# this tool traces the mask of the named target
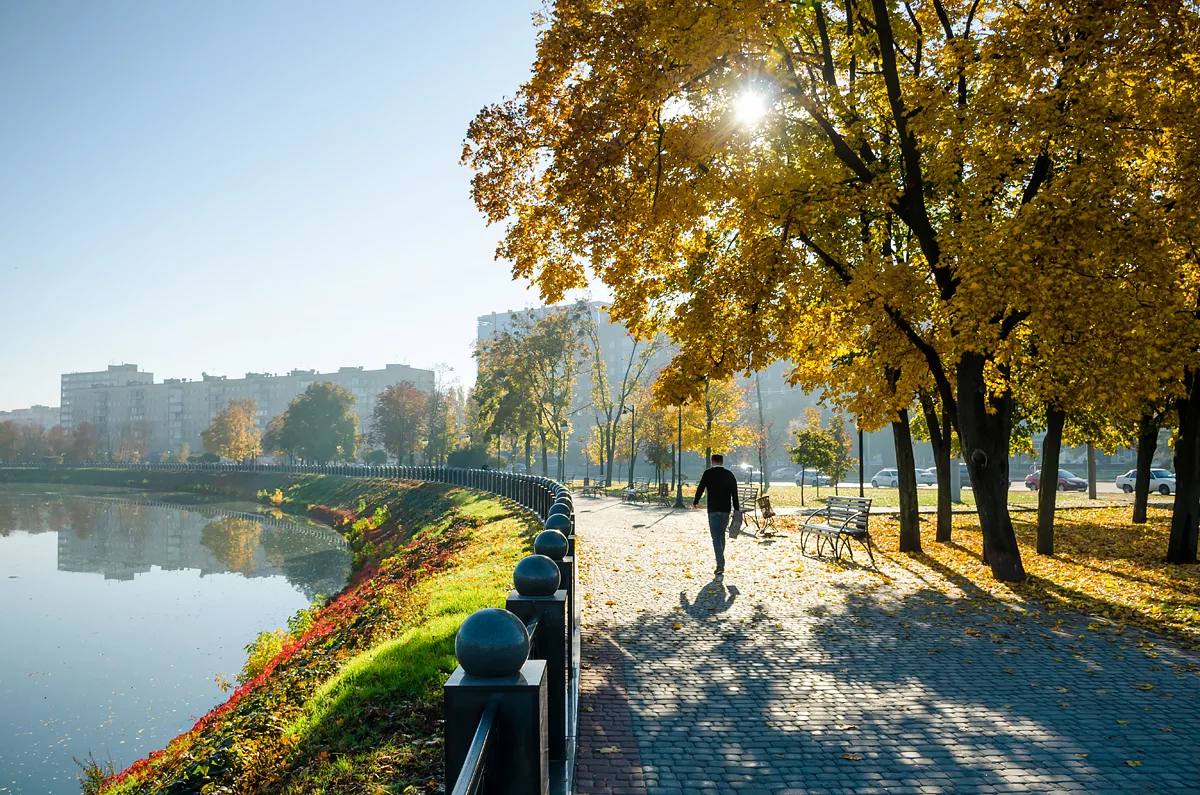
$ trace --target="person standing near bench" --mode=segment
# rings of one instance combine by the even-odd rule
[[[726,531],[729,524],[731,511],[740,511],[738,495],[738,485],[734,474],[723,466],[723,455],[714,453],[711,457],[711,465],[703,474],[698,484],[692,507],[697,508],[702,495],[708,491],[707,508],[708,523],[716,561],[715,576],[723,576],[725,563],[724,554],[726,538]]]

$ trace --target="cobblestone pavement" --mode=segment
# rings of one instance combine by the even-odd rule
[[[898,556],[880,561],[881,573],[801,556],[795,537],[758,538],[746,534],[728,542],[725,580],[714,579],[711,547],[703,513],[624,505],[610,499],[580,499],[576,505],[585,607],[578,791],[584,793],[1047,792],[1200,791],[1200,657],[1146,632],[1115,629],[1078,614],[1046,613],[1039,607],[999,601],[963,581]]]

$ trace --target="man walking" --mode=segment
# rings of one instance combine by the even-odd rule
[[[693,502],[693,508],[697,508],[702,495],[708,490],[707,507],[708,521],[716,562],[715,576],[723,576],[725,562],[724,555],[727,528],[729,523],[731,510],[740,511],[737,489],[737,482],[734,474],[723,466],[723,455],[714,453],[711,457],[711,465],[703,474],[699,482]]]

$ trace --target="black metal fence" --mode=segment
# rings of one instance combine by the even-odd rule
[[[376,466],[352,464],[280,465],[216,463],[141,463],[137,464],[101,464],[96,467],[140,471],[311,474],[437,482],[493,493],[515,502],[532,512],[544,527],[535,540],[534,553],[517,563],[505,607],[481,609],[467,618],[456,635],[455,652],[459,665],[444,686],[446,792],[456,795],[488,794],[555,795],[573,792],[579,696],[581,602],[576,583],[575,548],[575,517],[572,494],[565,486],[548,478],[493,470],[427,466]],[[61,464],[52,468],[75,469]]]

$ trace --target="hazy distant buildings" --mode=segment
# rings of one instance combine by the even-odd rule
[[[390,385],[407,381],[423,391],[433,391],[434,371],[391,363],[381,370],[367,370],[361,367],[344,367],[333,373],[319,373],[314,370],[294,370],[285,375],[248,372],[243,379],[205,374],[198,380],[171,378],[155,384],[152,374],[138,371],[136,365],[123,365],[94,373],[71,373],[62,375],[63,424],[68,430],[86,421],[96,428],[99,454],[116,456],[133,449],[150,458],[166,452],[175,453],[186,443],[195,455],[202,450],[201,435],[216,414],[233,400],[252,399],[256,402],[259,428],[264,430],[270,419],[286,410],[289,403],[314,382],[333,382],[354,394],[361,429],[368,429],[377,396]]]
[[[135,364],[109,365],[105,371],[68,373],[61,376],[60,383],[60,423],[66,431],[71,432],[77,424],[88,420],[75,418],[74,407],[75,395],[94,388],[122,386],[153,383],[153,373],[139,372]]]
[[[9,411],[0,411],[0,423],[11,422],[20,427],[29,426],[38,426],[48,429],[60,424],[60,409],[56,407],[50,407],[42,405],[35,405],[28,408],[17,409]]]

